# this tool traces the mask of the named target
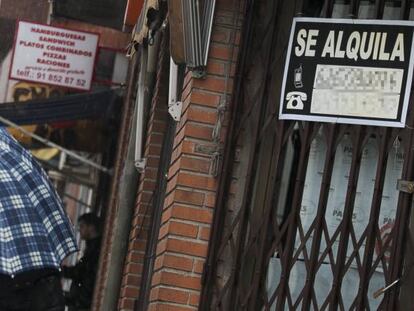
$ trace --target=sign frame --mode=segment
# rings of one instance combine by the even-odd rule
[[[72,29],[65,27],[50,25],[42,23],[35,22],[22,19],[16,19],[16,25],[12,53],[8,76],[9,80],[13,80],[26,82],[33,83],[37,83],[45,85],[49,85],[69,89],[73,89],[78,91],[89,92],[91,91],[94,77],[95,75],[95,69],[98,58],[99,51],[100,33],[82,30]],[[35,26],[40,26],[44,27],[53,28],[57,30],[65,31],[74,33],[87,35],[91,35],[96,37],[96,44],[93,48],[94,54],[91,60],[90,74],[88,76],[85,80],[85,84],[89,87],[84,87],[80,85],[67,85],[48,79],[48,81],[40,80],[36,79],[32,77],[27,77],[17,76],[13,75],[13,70],[15,65],[16,47],[17,42],[21,23],[29,24]]]
[[[414,21],[392,20],[351,19],[330,18],[294,17],[292,23],[286,56],[279,106],[279,119],[284,120],[291,120],[308,121],[323,122],[347,124],[380,126],[393,127],[398,127],[403,128],[405,125],[410,98],[411,88],[413,78],[414,56]],[[405,88],[404,93],[399,94],[404,97],[400,118],[397,116],[396,120],[377,120],[373,118],[345,116],[340,115],[336,116],[328,116],[307,114],[289,113],[283,112],[285,105],[286,87],[289,68],[291,60],[292,48],[297,22],[333,24],[349,24],[372,25],[413,26],[413,32],[410,49],[409,60],[407,69],[407,77],[405,83]],[[357,61],[353,66],[359,66]],[[361,68],[368,68],[362,65]]]

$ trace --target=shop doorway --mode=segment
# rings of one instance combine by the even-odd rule
[[[236,89],[238,105],[237,118],[230,147],[227,169],[217,203],[214,229],[205,272],[202,307],[206,310],[411,310],[412,299],[406,290],[412,282],[413,248],[411,220],[412,194],[408,182],[413,180],[414,112],[410,105],[406,127],[401,129],[392,128],[278,120],[278,102],[286,48],[292,17],[296,15],[321,17],[409,19],[412,11],[408,1],[263,1],[251,1],[245,21],[247,31],[244,36],[246,51],[241,53],[240,82]]]

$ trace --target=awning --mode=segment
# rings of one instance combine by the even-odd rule
[[[67,121],[90,119],[98,119],[110,116],[111,112],[115,105],[116,100],[118,96],[115,90],[106,90],[93,93],[70,95],[62,97],[15,103],[4,103],[0,104],[0,116],[9,120],[19,125],[41,124],[48,123],[57,123]]]
[[[136,45],[144,43],[144,39],[147,39],[149,35],[149,30],[148,23],[147,14],[149,10],[153,10],[157,11],[159,8],[158,0],[145,0],[137,22],[134,28],[131,39],[128,49],[127,56],[129,57],[135,54],[136,50]]]
[[[168,0],[168,15],[170,26],[170,42],[171,56],[176,64],[185,64],[191,69],[195,69],[205,67],[207,63],[208,54],[216,1],[217,0]]]
[[[144,10],[142,10],[141,15],[138,21],[137,26],[136,32],[133,35],[133,40],[141,44],[142,44],[143,40],[148,37],[149,29],[147,19],[147,15],[148,11],[152,9],[154,10],[158,10],[159,6],[158,5],[158,0],[146,0],[145,3]]]
[[[133,27],[136,23],[141,12],[144,4],[144,0],[128,0],[125,12],[124,21],[124,25],[131,26]]]

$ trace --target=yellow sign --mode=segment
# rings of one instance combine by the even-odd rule
[[[23,102],[31,100],[45,99],[50,98],[62,96],[64,92],[62,88],[53,87],[41,84],[26,82],[18,82],[12,86],[11,95],[13,102]],[[31,137],[26,135],[20,131],[12,128],[8,128],[8,130],[18,141],[27,146],[31,145],[32,141]],[[32,133],[38,133],[41,126],[35,125],[28,125],[22,127]]]

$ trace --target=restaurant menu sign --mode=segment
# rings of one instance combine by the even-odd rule
[[[398,127],[404,127],[410,95],[413,71],[413,37],[414,23],[406,21],[365,20],[309,18],[294,18],[289,41],[282,88],[279,118],[286,119],[370,125]]]
[[[23,21],[19,21],[14,44],[13,56],[10,71],[10,78],[12,79],[42,83],[82,90],[90,90],[99,38],[98,34],[76,31]]]

